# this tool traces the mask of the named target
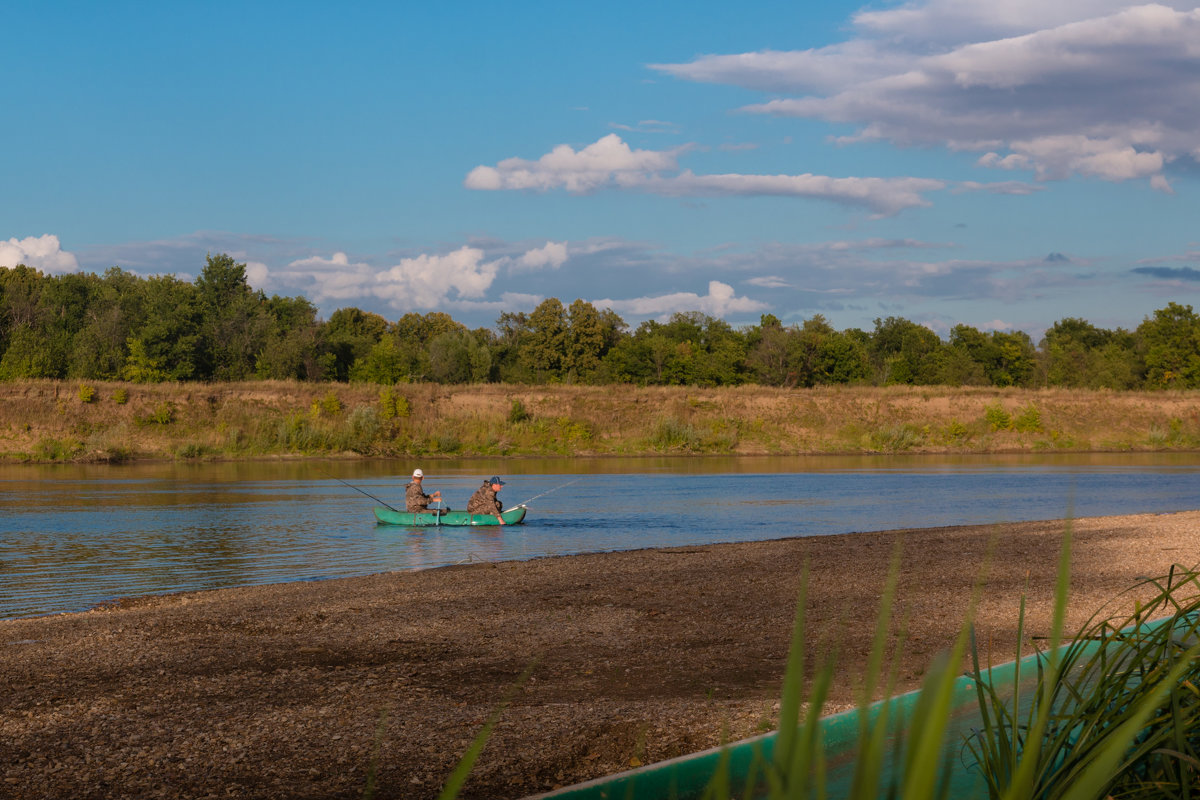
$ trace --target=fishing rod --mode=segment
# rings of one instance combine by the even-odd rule
[[[517,504],[519,506],[524,506],[536,499],[583,480],[586,476],[581,476],[573,480],[534,496],[521,503]]]
[[[357,487],[356,487],[334,476],[325,471],[326,476],[372,499],[393,511],[399,512],[399,510],[382,500]]]

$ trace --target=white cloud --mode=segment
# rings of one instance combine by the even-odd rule
[[[495,167],[479,166],[472,170],[464,181],[467,188],[481,190],[520,189],[546,190],[559,188],[578,193],[589,192],[611,184],[621,185],[642,180],[646,175],[675,168],[675,153],[632,149],[616,134],[610,134],[578,151],[565,144],[558,146],[535,162],[513,157],[500,161]]]
[[[0,267],[14,267],[21,264],[41,271],[48,274],[78,272],[79,266],[75,255],[62,249],[57,235],[46,234],[39,237],[28,237],[19,240],[14,237],[6,241],[0,241]]]
[[[264,263],[257,261],[246,261],[245,268],[247,283],[255,288],[262,289],[269,284],[269,279],[270,271],[268,266]]]
[[[748,279],[746,283],[757,287],[774,289],[785,288],[790,288],[791,284],[786,280],[779,276],[773,275],[761,276]]]
[[[684,292],[621,300],[607,299],[591,301],[596,308],[610,308],[620,314],[628,314],[640,317],[654,317],[665,318],[676,312],[699,311],[714,317],[723,317],[728,314],[761,311],[770,307],[766,304],[746,297],[737,297],[732,286],[713,279],[708,286],[708,294],[703,296]]]
[[[981,153],[980,166],[1033,170],[1040,180],[1080,175],[1115,181],[1147,178],[1155,189],[1170,191],[1163,171],[1175,158],[1200,158],[1200,10],[1192,3],[1130,5],[1110,0],[1013,0],[1001,3],[929,0],[882,11],[863,11],[854,18],[856,35],[845,43],[815,50],[703,56],[689,63],[651,65],[679,78],[794,94],[745,107],[750,112],[814,118],[860,126],[857,134],[840,142],[883,139],[900,144],[932,144]]]
[[[467,188],[483,190],[518,189],[546,191],[559,188],[580,194],[608,187],[681,197],[760,196],[784,196],[819,199],[867,208],[880,216],[890,216],[910,207],[930,205],[924,193],[946,188],[943,181],[920,178],[831,177],[811,174],[785,175],[725,174],[698,175],[689,170],[679,172],[676,167],[677,155],[683,150],[662,151],[632,150],[614,133],[577,152],[563,144],[536,161],[513,158],[499,162],[496,167],[480,166],[470,172],[465,181]]]
[[[402,311],[448,307],[483,309],[496,304],[486,298],[502,268],[508,265],[513,272],[560,267],[568,258],[567,242],[547,242],[544,246],[529,250],[518,256],[488,257],[483,248],[467,246],[442,254],[421,254],[401,259],[390,267],[378,268],[364,262],[353,261],[342,251],[328,257],[314,256],[292,261],[285,268],[273,269],[258,263],[247,271],[255,285],[267,285],[276,290],[304,291],[314,302],[339,301],[361,302],[371,300],[383,301],[391,308]]]
[[[546,268],[557,269],[568,260],[568,250],[566,242],[548,242],[541,248],[530,250],[515,261],[510,271],[514,272],[535,271]]]

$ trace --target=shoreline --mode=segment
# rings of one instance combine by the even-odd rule
[[[931,658],[953,641],[983,565],[989,564],[976,623],[980,643],[997,663],[1015,657],[1017,610],[1022,590],[1028,593],[1025,652],[1049,626],[1059,548],[1065,528],[1072,528],[1073,549],[1068,632],[1141,578],[1164,574],[1171,565],[1195,566],[1200,510],[1175,513],[908,530],[589,554],[130,598],[91,611],[0,621],[0,762],[7,765],[0,791],[16,798],[195,797],[361,797],[378,734],[377,797],[436,797],[442,782],[521,672],[536,660],[533,673],[502,716],[461,797],[515,798],[688,753],[772,729],[801,573],[807,563],[810,577],[806,622],[814,651],[841,653],[827,712],[852,707],[884,580],[897,545],[902,546],[896,621],[907,629],[897,691],[915,688]]]

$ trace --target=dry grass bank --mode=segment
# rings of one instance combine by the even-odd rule
[[[1131,392],[931,387],[822,387],[811,389],[596,386],[441,385],[415,384],[391,387],[285,382],[144,385],[100,382],[26,381],[0,383],[0,460],[118,461],[139,458],[233,458],[304,455],[422,456],[621,455],[660,453],[790,454],[847,453],[1200,450],[1200,392]]]

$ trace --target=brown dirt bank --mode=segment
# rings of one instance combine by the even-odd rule
[[[1018,598],[1028,580],[1031,635],[1047,633],[1058,549],[1066,523],[1055,521],[864,534],[576,556],[145,598],[86,613],[0,622],[0,797],[22,798],[361,798],[379,728],[378,798],[431,798],[517,675],[536,657],[534,674],[505,713],[462,795],[474,798],[514,798],[703,748],[761,731],[773,721],[801,568],[808,561],[811,573],[808,621],[815,646],[840,646],[840,668],[832,699],[835,708],[849,707],[870,636],[878,601],[895,543],[902,541],[902,576],[898,600],[910,632],[900,676],[906,688],[914,686],[933,654],[950,644],[991,543],[995,549],[979,621],[980,638],[1004,661],[1014,653]],[[1165,573],[1171,564],[1195,565],[1200,511],[1077,520],[1074,525],[1071,628],[1143,576]]]

